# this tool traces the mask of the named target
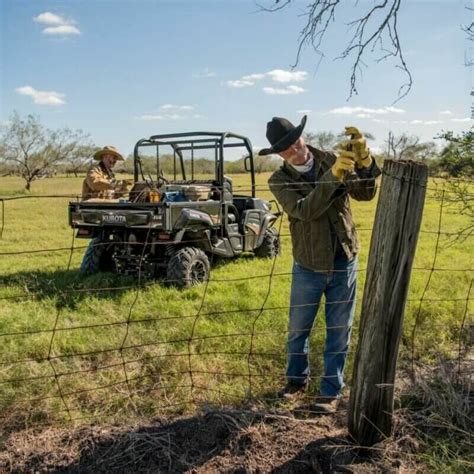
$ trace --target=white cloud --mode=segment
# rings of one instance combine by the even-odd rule
[[[72,25],[62,25],[60,26],[48,27],[43,30],[43,33],[49,35],[79,35],[81,34],[80,30],[76,27]]]
[[[252,81],[252,82],[263,79],[265,76],[265,74],[250,74],[252,75],[247,75],[242,77],[241,80],[248,81]]]
[[[307,79],[307,75],[308,75],[306,71],[290,71],[278,69],[274,69],[265,73],[257,73],[243,76],[241,79],[243,81],[249,81],[254,82],[265,79],[265,78],[269,78],[275,82],[281,83],[296,82],[301,82]]]
[[[449,110],[444,110],[446,111],[442,111],[441,110],[440,115],[452,115],[452,112]]]
[[[312,110],[310,109],[303,109],[301,110],[297,110],[297,113],[304,114],[311,114],[312,112]]]
[[[435,120],[423,120],[415,119],[410,122],[410,124],[411,124],[430,125],[443,123],[441,122],[443,121]]]
[[[188,105],[179,105],[169,104],[165,104],[161,106],[160,105],[160,110],[164,110],[183,111],[189,111],[194,110],[194,106]]]
[[[203,115],[197,114],[188,115],[179,113],[179,111],[174,111],[168,107],[172,104],[167,104],[159,108],[169,111],[170,112],[164,113],[152,113],[139,115],[134,117],[134,119],[139,120],[149,121],[170,120],[175,120],[198,119],[205,118]],[[180,111],[190,111],[195,108],[191,106],[171,106],[174,107],[181,107]]]
[[[254,82],[246,80],[230,80],[226,82],[230,87],[237,88],[241,88],[254,85]]]
[[[33,18],[34,22],[41,23],[49,25],[63,25],[68,23],[65,18],[59,15],[49,12],[44,12]]]
[[[344,106],[346,107],[341,107],[332,109],[327,112],[329,114],[335,114],[350,115],[357,112],[362,112],[364,108],[360,107],[354,108],[355,107],[350,107]]]
[[[79,35],[82,33],[76,25],[75,27],[76,22],[73,20],[67,19],[62,16],[49,12],[44,12],[33,18],[33,21],[43,24],[48,26],[42,30],[43,34],[50,35]]]
[[[263,90],[266,94],[273,95],[282,95],[299,94],[305,92],[305,89],[302,88],[298,86],[292,85],[290,85],[283,88],[264,87]]]
[[[40,105],[60,106],[65,104],[65,94],[53,91],[41,91],[37,90],[30,86],[25,86],[14,89],[18,94],[32,97],[34,103]]]
[[[453,122],[470,122],[471,120],[470,116],[465,118],[454,118],[450,120]]]
[[[396,113],[401,114],[405,113],[405,111],[404,109],[396,108],[391,106],[387,106],[383,109],[390,113]]]
[[[355,114],[367,114],[384,115],[390,113],[395,113],[400,114],[405,113],[405,110],[389,106],[388,107],[378,108],[377,109],[364,107],[353,107],[345,106],[341,107],[332,109],[327,112],[329,114],[350,115]]]
[[[371,115],[370,114],[360,113],[356,115],[356,117],[361,118],[371,118]]]
[[[256,82],[268,79],[279,84],[293,82],[300,82],[306,80],[308,75],[307,71],[288,71],[279,69],[275,69],[264,73],[258,73],[242,76],[240,79],[227,81],[227,86],[235,88],[240,88],[254,86]],[[262,89],[269,94],[288,94],[301,93],[299,92],[295,92],[297,86],[290,85],[283,89],[278,88],[266,87]]]
[[[296,82],[301,82],[306,80],[308,75],[306,71],[289,71],[276,69],[266,73],[265,76],[270,77],[273,81],[281,83]]]
[[[154,120],[164,120],[165,118],[165,116],[163,115],[151,114],[144,114],[142,115],[133,117],[137,120],[153,121]]]

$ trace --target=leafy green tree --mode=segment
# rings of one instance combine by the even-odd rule
[[[456,134],[452,131],[444,131],[434,138],[446,140],[447,144],[441,152],[438,164],[440,170],[452,176],[457,177],[465,176],[470,177],[474,177],[474,129],[472,129]]]
[[[451,239],[451,243],[458,241],[462,242],[474,235],[474,200],[472,192],[472,179],[474,175],[474,145],[473,141],[474,133],[473,127],[469,130],[456,134],[451,131],[444,131],[434,138],[445,140],[447,143],[441,152],[440,157],[437,161],[438,171],[446,174],[448,178],[443,189],[438,192],[438,199],[442,201],[443,205],[449,206],[455,212],[464,217],[463,226],[456,231]],[[458,179],[449,179],[451,176]]]

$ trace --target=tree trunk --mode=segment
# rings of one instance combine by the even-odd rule
[[[359,339],[355,358],[349,410],[349,431],[361,446],[370,446],[391,435],[395,373],[399,344],[401,339],[404,310],[425,198],[428,169],[426,165],[408,161],[396,161],[386,160],[384,164],[384,172],[372,235],[362,306]]]

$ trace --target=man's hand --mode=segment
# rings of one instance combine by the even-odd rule
[[[355,163],[355,153],[345,150],[336,150],[337,158],[331,169],[332,174],[340,181],[343,181],[346,171],[353,171]]]
[[[117,180],[115,186],[116,189],[125,190],[126,190],[128,186],[129,186],[134,182],[131,180],[126,179],[122,180]]]
[[[351,136],[351,139],[340,145],[351,146],[351,150],[355,153],[355,160],[357,168],[366,168],[370,167],[372,163],[372,159],[366,140],[364,136],[359,130],[359,129],[353,126],[345,126],[345,135]]]

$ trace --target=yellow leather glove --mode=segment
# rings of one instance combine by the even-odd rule
[[[344,145],[352,147],[350,148],[355,154],[355,160],[357,168],[366,168],[370,167],[372,163],[372,159],[366,140],[364,136],[359,130],[359,129],[353,126],[345,126],[345,135],[351,136],[351,139],[343,143]]]
[[[336,160],[331,169],[333,176],[340,181],[343,181],[346,171],[353,171],[355,163],[355,153],[345,150],[336,150],[337,156]]]

